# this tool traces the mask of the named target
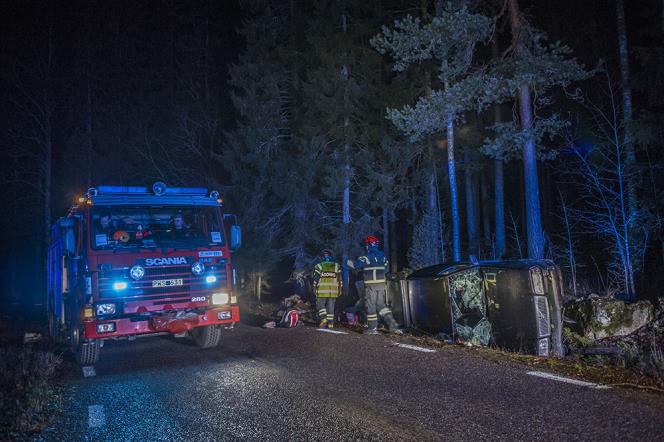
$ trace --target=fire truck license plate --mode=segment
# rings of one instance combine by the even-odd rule
[[[152,281],[152,288],[163,287],[182,286],[183,284],[183,279],[167,279],[165,280],[156,280]]]

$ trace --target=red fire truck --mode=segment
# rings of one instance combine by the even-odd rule
[[[69,344],[81,365],[95,364],[105,340],[165,334],[191,338],[201,348],[215,347],[219,342],[222,329],[231,328],[240,318],[232,281],[234,274],[229,253],[241,245],[241,231],[236,222],[225,229],[224,221],[234,219],[233,215],[225,215],[219,193],[202,188],[170,188],[160,181],[151,187],[101,186],[89,189],[67,215],[53,225],[48,260],[48,294],[47,305],[50,332],[54,339]]]

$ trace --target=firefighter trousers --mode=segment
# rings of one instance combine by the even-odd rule
[[[334,325],[334,311],[336,300],[336,298],[328,297],[318,297],[316,301],[316,306],[318,313],[319,322],[323,325],[324,320],[328,325]]]
[[[385,283],[365,284],[365,305],[367,313],[367,318],[369,330],[376,330],[378,322],[378,316],[381,316],[390,330],[394,330],[398,329],[398,325],[395,320],[390,309],[387,307],[386,302],[387,286]]]

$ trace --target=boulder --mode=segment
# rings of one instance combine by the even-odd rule
[[[575,322],[570,326],[577,334],[592,340],[597,340],[609,337],[626,336],[652,321],[654,317],[653,305],[648,301],[640,301],[628,304],[620,300],[609,298],[590,298],[568,304],[565,308],[565,316]]]
[[[655,315],[655,319],[664,324],[664,296],[661,296],[656,299],[656,306],[654,314]]]

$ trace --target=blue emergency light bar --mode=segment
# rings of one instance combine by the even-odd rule
[[[145,195],[154,193],[147,187],[139,186],[110,186],[104,185],[97,188],[99,195],[110,194],[141,194]],[[174,187],[172,188],[166,187],[164,193],[165,194],[192,195],[208,195],[208,192],[206,188],[180,187]]]
[[[100,186],[97,188],[91,188],[87,190],[88,204],[101,205],[181,205],[206,206],[220,206],[224,203],[217,191],[212,191],[208,194],[207,188],[181,187],[168,188],[164,182],[158,182],[153,184],[152,188],[140,186]],[[164,198],[163,195],[168,195],[168,198]]]

